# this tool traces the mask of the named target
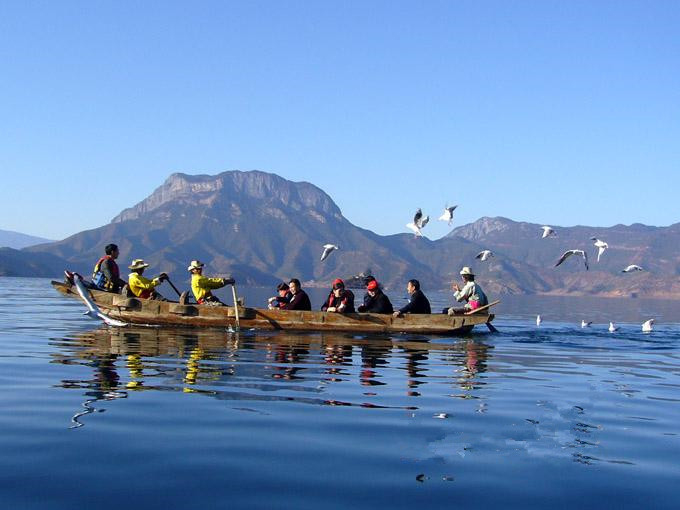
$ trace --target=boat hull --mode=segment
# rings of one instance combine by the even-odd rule
[[[239,307],[240,327],[264,330],[353,332],[383,333],[444,334],[462,334],[470,332],[475,325],[490,323],[494,318],[493,314],[459,315],[451,316],[443,314],[408,314],[396,318],[391,315],[364,313],[343,314],[313,311],[289,311]],[[133,324],[193,328],[224,328],[237,326],[234,307],[226,306],[182,305],[175,302],[130,298],[121,295],[95,290],[89,290],[93,300],[109,317]],[[52,281],[53,287],[64,296],[79,298],[76,289],[67,283]]]

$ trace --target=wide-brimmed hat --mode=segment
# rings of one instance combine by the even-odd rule
[[[187,269],[189,271],[191,271],[195,269],[199,269],[203,268],[205,264],[197,260],[192,260],[190,264]]]
[[[474,274],[468,266],[464,266],[466,267],[463,267],[459,274],[462,275],[467,275],[474,276]]]
[[[149,264],[144,261],[143,259],[134,259],[131,264],[127,267],[132,270],[142,269],[150,266],[149,265]]]

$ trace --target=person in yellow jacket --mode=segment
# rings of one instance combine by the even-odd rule
[[[192,274],[191,281],[191,287],[195,298],[198,304],[224,305],[217,297],[212,294],[211,290],[221,288],[226,285],[235,283],[234,278],[210,278],[202,275],[204,264],[197,260],[193,260],[188,267],[188,271]]]
[[[135,296],[146,299],[151,299],[166,300],[154,289],[168,278],[167,273],[162,273],[157,277],[151,280],[143,276],[144,269],[150,265],[142,259],[134,259],[129,268],[132,272],[129,274],[128,287]]]

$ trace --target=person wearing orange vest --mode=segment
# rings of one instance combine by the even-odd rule
[[[134,259],[132,263],[128,268],[133,271],[129,275],[129,280],[128,285],[132,293],[137,297],[145,299],[151,299],[166,300],[154,289],[168,278],[167,273],[162,273],[157,277],[151,280],[143,276],[144,269],[150,265],[142,259]]]
[[[119,250],[116,244],[108,244],[105,248],[105,255],[98,260],[94,267],[92,278],[93,283],[97,289],[112,292],[118,293],[126,282],[120,278],[120,272],[117,264],[115,261],[119,255]]]

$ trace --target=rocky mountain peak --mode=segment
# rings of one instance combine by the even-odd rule
[[[182,173],[174,173],[146,199],[132,207],[124,210],[111,221],[115,223],[136,219],[165,205],[172,202],[185,206],[210,205],[217,201],[227,202],[232,201],[255,200],[275,203],[280,206],[294,210],[310,210],[322,215],[341,217],[341,211],[327,194],[312,184],[305,182],[292,182],[274,174],[258,171],[227,171],[216,175],[189,175]]]
[[[458,227],[451,231],[446,237],[461,237],[471,241],[477,241],[482,240],[490,234],[510,231],[517,223],[509,219],[502,217],[483,217],[469,224]]]

